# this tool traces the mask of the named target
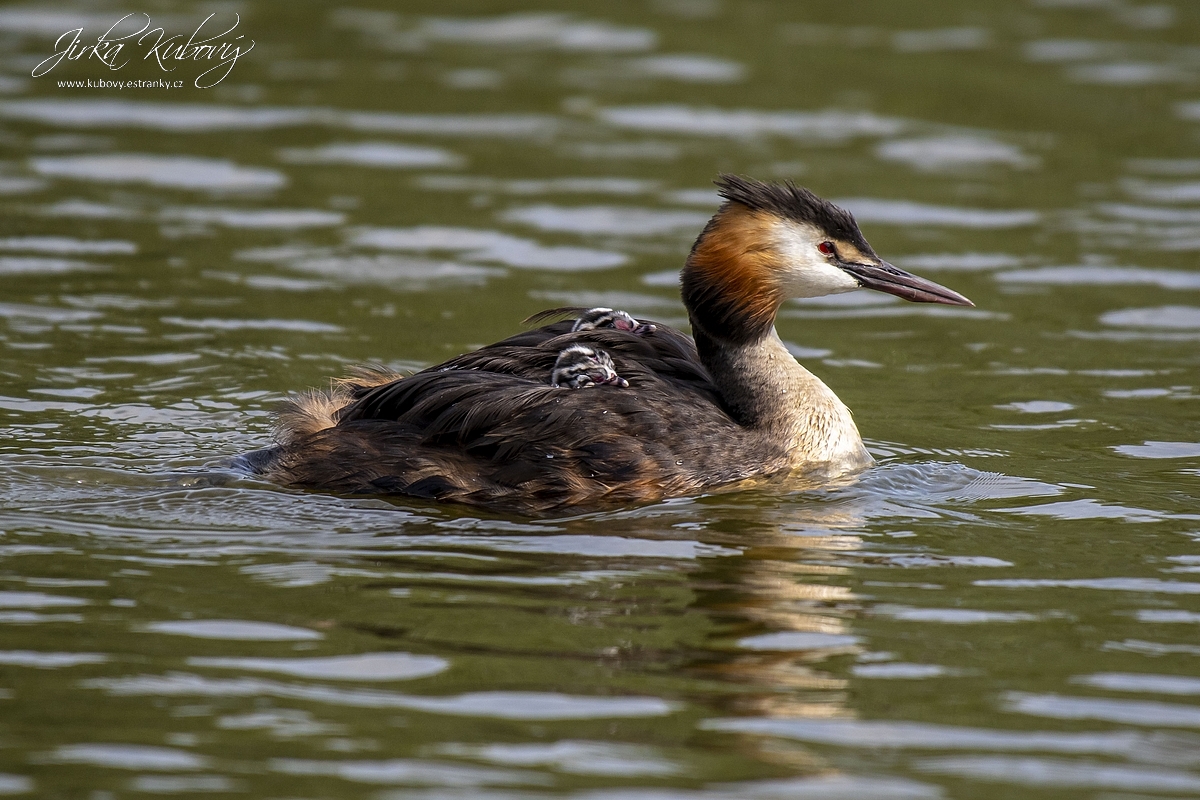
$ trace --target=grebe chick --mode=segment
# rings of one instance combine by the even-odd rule
[[[602,307],[587,308],[571,306],[541,311],[522,320],[527,324],[547,321],[569,315],[577,315],[570,331],[575,332],[604,329],[622,330],[641,336],[654,332],[658,327],[654,324],[638,320],[625,311]]]
[[[916,301],[969,307],[973,303],[956,292],[892,266],[875,254],[850,213],[793,184],[777,185],[726,175],[716,182],[725,201],[702,231],[686,259],[680,277],[682,299],[691,323],[691,337],[667,326],[616,315],[589,330],[568,319],[544,325],[406,377],[371,372],[338,384],[330,391],[304,395],[285,405],[278,417],[275,446],[246,455],[240,462],[253,473],[292,487],[347,493],[383,493],[530,513],[588,509],[694,494],[753,477],[802,471],[808,481],[852,473],[873,464],[849,410],[823,382],[795,361],[775,331],[776,314],[788,298],[820,296],[868,288]],[[560,358],[576,344],[610,358],[613,372],[631,385],[619,391],[562,391],[546,382]]]
[[[603,385],[612,385],[623,388],[629,387],[628,381],[618,375],[611,356],[603,350],[582,344],[574,344],[562,350],[555,362],[551,377],[551,386],[575,389]]]
[[[639,321],[624,311],[601,307],[586,310],[577,318],[572,328],[573,332],[592,330],[600,328],[610,328],[618,330],[628,331],[637,335],[645,335],[656,330],[656,325]]]

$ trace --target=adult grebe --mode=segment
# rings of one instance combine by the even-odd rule
[[[385,371],[362,371],[326,392],[313,392],[289,402],[279,414],[276,446],[247,455],[242,462],[255,473],[290,486],[346,493],[387,493],[531,513],[654,500],[697,492],[747,478],[798,470],[831,478],[872,464],[849,410],[828,387],[794,360],[776,333],[773,322],[783,301],[871,288],[917,302],[974,305],[962,295],[881,261],[864,238],[851,214],[801,188],[724,175],[716,182],[725,201],[700,234],[681,271],[682,296],[695,340],[665,325],[636,320],[624,312],[601,309],[522,333],[405,378]],[[597,382],[579,376],[598,365]]]

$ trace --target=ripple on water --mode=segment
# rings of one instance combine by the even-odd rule
[[[549,744],[451,744],[439,745],[434,751],[441,754],[518,767],[541,766],[550,767],[556,771],[584,775],[674,775],[683,771],[679,765],[655,756],[654,751],[646,747],[597,741],[560,740]]]
[[[1142,61],[1119,61],[1107,63],[1079,65],[1069,68],[1067,72],[1069,78],[1077,82],[1115,86],[1144,86],[1185,81],[1190,80],[1188,75],[1172,65]]]
[[[229,106],[212,104],[164,103],[149,101],[78,99],[39,99],[3,100],[0,104],[0,117],[38,122],[60,126],[85,127],[142,127],[174,132],[209,132],[225,130],[257,130],[309,124],[318,116],[314,109]]]
[[[664,201],[681,205],[698,206],[704,207],[714,211],[724,202],[724,198],[714,189],[682,189],[663,193],[661,196]]]
[[[0,195],[12,195],[36,192],[41,191],[47,187],[47,182],[39,179],[24,177],[16,177],[0,175]]]
[[[1163,251],[1185,252],[1200,249],[1200,215],[1196,211],[1120,204],[1103,204],[1097,207],[1106,219],[1095,219],[1078,213],[1066,217],[1067,225],[1082,234],[1093,236],[1099,241],[1113,247],[1143,251],[1148,248]]]
[[[894,259],[894,263],[907,269],[922,270],[983,271],[1021,266],[1023,262],[1019,257],[1001,253],[964,253],[960,254],[941,253],[909,256]]]
[[[677,289],[680,285],[680,271],[676,269],[644,274],[640,281],[647,286],[660,287],[668,287]]]
[[[217,727],[226,730],[264,730],[279,738],[290,738],[306,736],[338,733],[345,731],[343,726],[317,721],[309,712],[290,709],[273,709],[241,714],[231,714],[220,717],[216,723]]]
[[[368,132],[478,136],[522,137],[546,135],[558,128],[554,117],[529,114],[417,114],[353,111],[314,107],[254,107],[123,100],[94,100],[73,98],[69,100],[29,99],[0,101],[0,117],[38,122],[58,126],[93,128],[145,128],[182,133],[206,133],[230,130],[255,130],[314,125]]]
[[[954,227],[982,229],[1005,229],[1031,226],[1038,223],[1042,217],[1038,212],[1029,210],[990,210],[925,204],[908,201],[873,198],[844,198],[834,202],[852,212],[858,221],[877,224]]]
[[[408,145],[386,142],[355,142],[351,143],[334,143],[314,148],[286,148],[278,151],[279,158],[284,161],[299,164],[328,164],[391,168],[427,168],[444,167],[449,168],[461,166],[465,161],[462,157],[441,148],[426,146]]]
[[[1200,307],[1175,305],[1168,305],[1159,307],[1123,309],[1104,313],[1100,317],[1100,323],[1111,326],[1153,328],[1176,330],[1200,330]]]
[[[633,292],[621,291],[534,291],[527,293],[531,298],[563,306],[575,306],[585,308],[606,307],[647,314],[668,310],[676,313],[680,308],[677,300]]]
[[[142,631],[209,639],[259,641],[303,641],[318,640],[324,638],[321,633],[309,629],[271,623],[236,620],[179,620],[148,623],[140,627]]]
[[[265,696],[312,701],[357,708],[400,709],[455,716],[483,717],[514,720],[569,720],[655,717],[668,715],[676,709],[676,704],[653,697],[621,696],[584,696],[545,692],[479,692],[442,696],[419,696],[381,690],[347,689],[316,684],[296,684],[248,678],[217,680],[186,673],[171,673],[164,676],[145,675],[117,678],[92,679],[82,682],[85,687],[105,690],[115,696],[187,696],[242,697]]]
[[[783,310],[779,316],[786,319],[845,319],[868,318],[887,318],[921,316],[950,318],[985,319],[1007,319],[1007,314],[985,311],[975,308],[967,308],[911,303],[893,303],[888,301],[881,305],[840,304],[835,301],[817,305],[825,305],[825,308],[791,308]]]
[[[65,622],[72,623],[81,623],[85,620],[81,614],[47,614],[30,611],[0,611],[0,624],[27,625]]]
[[[941,800],[945,796],[941,787],[903,778],[884,778],[838,773],[811,777],[715,784],[703,789],[657,789],[650,793],[646,788],[626,789],[602,789],[587,791],[574,795],[575,800],[729,800],[734,797],[740,800],[862,800]]]
[[[991,33],[987,28],[971,26],[963,26],[918,30],[907,30],[894,32],[891,37],[891,45],[894,50],[904,53],[922,53],[977,50],[988,47],[991,43]]]
[[[1090,675],[1073,678],[1071,682],[1111,691],[1140,692],[1158,694],[1189,695],[1200,695],[1200,678],[1185,676],[1136,673],[1097,673]]]
[[[958,671],[938,665],[912,663],[895,662],[878,664],[859,664],[851,667],[851,673],[859,678],[917,680],[958,674]]]
[[[344,331],[340,326],[304,320],[270,319],[247,319],[213,318],[192,319],[172,316],[160,318],[164,323],[181,327],[218,331],[264,330],[288,331],[310,333],[336,333]]]
[[[1182,623],[1189,624],[1200,624],[1200,613],[1176,609],[1138,609],[1135,614],[1136,619],[1141,622],[1176,624]]]
[[[107,28],[115,22],[111,13],[87,13],[81,9],[68,11],[27,6],[17,6],[0,9],[0,29],[15,34],[58,34],[75,26],[83,25],[87,28]],[[62,28],[63,23],[70,23],[66,29]]]
[[[99,203],[78,199],[69,199],[56,202],[41,208],[39,213],[46,216],[91,219],[103,219],[122,220],[135,219],[140,216],[139,212],[135,209],[113,204]]]
[[[567,246],[544,246],[534,241],[505,234],[492,230],[434,226],[421,226],[414,228],[359,227],[350,233],[349,244],[386,250],[417,251],[443,251],[458,252],[463,259],[498,263],[517,268],[580,271],[615,268],[627,262],[627,257],[619,252]]]
[[[1081,39],[1039,39],[1027,43],[1022,47],[1026,60],[1037,62],[1064,62],[1096,60],[1111,55],[1119,49],[1118,43]]]
[[[51,752],[32,758],[43,763],[79,764],[113,768],[135,770],[184,771],[202,769],[208,765],[207,759],[183,750],[163,747],[112,743],[63,745]]]
[[[158,776],[150,775],[140,775],[131,780],[129,785],[131,790],[151,794],[180,794],[200,792],[232,792],[242,790],[241,785],[227,777],[219,775]]]
[[[831,355],[834,351],[826,349],[806,347],[786,340],[783,343],[788,352],[797,359],[823,359]]]
[[[1153,202],[1176,203],[1189,203],[1200,201],[1200,181],[1151,181],[1139,178],[1128,178],[1121,181],[1121,187],[1130,195],[1139,199]]]
[[[78,260],[53,258],[0,256],[0,276],[19,275],[49,275],[62,274],[71,272],[96,271],[107,269],[98,265]]]
[[[970,750],[1020,752],[1024,751],[1121,756],[1161,762],[1165,759],[1176,759],[1181,749],[1195,744],[1188,735],[1145,734],[1135,731],[1035,731],[976,728],[902,721],[799,718],[787,719],[754,718],[706,719],[700,723],[701,729],[776,736],[812,743],[862,748],[882,748],[904,750]]]
[[[446,284],[485,284],[489,279],[506,276],[506,269],[465,264],[450,261],[404,256],[382,255],[339,255],[325,249],[285,246],[279,247],[246,249],[235,253],[235,257],[242,260],[276,262],[286,268],[317,275],[343,283],[375,283],[387,285],[401,285],[408,290],[418,290]]]
[[[952,135],[887,141],[877,145],[875,152],[878,157],[885,160],[900,162],[922,171],[950,171],[997,164],[1024,169],[1036,166],[1039,160],[1027,155],[1017,146],[980,136]]]
[[[22,794],[31,792],[35,789],[35,784],[33,780],[25,776],[21,776],[4,773],[0,773],[0,794]]]
[[[748,650],[780,652],[855,649],[862,641],[861,637],[850,635],[805,631],[785,631],[742,638],[737,641],[737,646]]]
[[[651,236],[671,233],[682,230],[691,233],[697,232],[709,221],[709,214],[700,212],[659,210],[651,208],[596,206],[569,207],[544,204],[510,209],[499,216],[504,221],[525,224],[545,231],[587,234],[606,234],[620,236]]]
[[[332,288],[333,284],[327,281],[315,280],[269,275],[243,275],[235,273],[210,271],[205,271],[201,273],[204,277],[270,291],[292,291],[296,292],[317,291]]]
[[[724,109],[678,105],[648,105],[604,108],[597,112],[599,120],[615,127],[635,130],[698,136],[727,137],[741,139],[770,135],[799,139],[839,142],[863,136],[895,136],[910,125],[904,120],[879,116],[868,112],[829,110],[812,112],[800,111],[771,111],[752,109]]]
[[[572,157],[605,161],[636,160],[670,161],[678,158],[684,150],[679,144],[656,140],[641,140],[643,141],[615,142],[585,141],[563,145],[558,150],[564,154]]]
[[[1105,651],[1116,652],[1130,652],[1153,656],[1160,656],[1176,654],[1190,655],[1195,656],[1200,654],[1200,645],[1180,644],[1171,644],[1135,639],[1126,639],[1120,642],[1105,642],[1101,649]]]
[[[1116,723],[1155,727],[1169,727],[1200,728],[1200,707],[1160,702],[1015,692],[1008,692],[1003,695],[1003,704],[1006,710],[1016,713],[1067,720],[1079,720],[1090,719]]]
[[[361,132],[450,136],[518,138],[549,137],[557,130],[558,122],[554,117],[529,114],[411,114],[376,112],[337,112],[329,116],[329,124]]]
[[[423,785],[453,787],[479,787],[495,785],[544,785],[552,782],[552,777],[536,772],[475,767],[429,760],[397,759],[378,761],[358,761],[346,760],[324,761],[289,758],[275,758],[267,761],[267,767],[272,771],[289,775],[330,776],[363,783]]]
[[[647,77],[674,80],[691,83],[736,83],[742,81],[747,73],[746,67],[739,62],[702,54],[677,53],[643,57],[629,60],[623,66],[635,74]]]
[[[1044,413],[1061,413],[1075,408],[1073,404],[1057,401],[1034,400],[1036,401],[1024,401],[992,406],[998,410],[1015,411],[1023,413],[1039,414]]]
[[[1053,496],[1061,494],[1062,488],[1041,481],[994,472],[977,470],[956,462],[922,462],[881,464],[863,474],[857,483],[845,490],[845,494],[861,494],[882,499],[928,503]]]
[[[1110,285],[1150,285],[1168,289],[1200,289],[1200,274],[1191,272],[1120,267],[1086,266],[1073,266],[1049,267],[998,273],[995,278],[1002,283],[1016,283],[1054,285],[1077,287],[1083,285],[1105,286]]]
[[[44,176],[107,183],[138,183],[165,188],[223,191],[273,190],[285,186],[288,180],[282,173],[270,169],[239,166],[228,160],[197,157],[148,154],[97,154],[90,155],[43,157],[30,158],[29,165],[34,172]]]
[[[0,651],[0,665],[15,666],[21,666],[46,669],[75,666],[83,664],[92,664],[103,663],[109,660],[109,655],[98,653],[41,652],[37,651]]]
[[[862,307],[891,305],[900,302],[900,298],[892,295],[875,292],[859,292],[858,291],[810,298],[794,298],[790,302],[798,306],[835,307]]]
[[[1126,166],[1131,171],[1154,175],[1183,176],[1200,175],[1200,159],[1187,159],[1134,158],[1127,161]],[[1193,218],[1200,216],[1200,212],[1192,210],[1178,212],[1171,209],[1162,209],[1150,207],[1131,207],[1147,213],[1155,214],[1160,212],[1165,214],[1182,213]],[[1102,204],[1101,208],[1108,209],[1113,206],[1121,208],[1120,204]]]
[[[741,63],[702,54],[677,53],[621,60],[615,59],[593,62],[585,66],[570,67],[562,72],[563,83],[589,88],[612,85],[617,82],[650,81],[674,81],[696,84],[723,84],[736,83],[744,80],[748,70]]]
[[[1192,442],[1147,441],[1139,445],[1121,445],[1110,448],[1121,454],[1137,458],[1156,459],[1195,458],[1200,457],[1200,443]]]
[[[657,181],[615,177],[569,177],[545,179],[506,179],[478,176],[440,175],[424,175],[415,179],[415,183],[422,188],[439,191],[486,192],[516,195],[581,194],[636,195],[654,191],[659,185]]]
[[[343,224],[346,218],[344,213],[314,209],[282,209],[185,206],[164,208],[158,215],[159,220],[167,222],[182,222],[203,225],[217,225],[230,228],[291,230],[306,228],[335,226]]]
[[[978,624],[1018,622],[1032,621],[1038,619],[1037,615],[1024,612],[1004,612],[954,608],[924,608],[887,604],[873,606],[870,613],[904,621],[925,622],[934,622],[950,624]]]
[[[0,238],[0,250],[53,253],[63,255],[133,255],[139,250],[134,242],[120,240],[87,240],[64,236],[20,236]]]
[[[1200,583],[1164,580],[1151,578],[1112,577],[1110,578],[1076,579],[1000,579],[978,580],[973,582],[974,586],[1023,589],[1028,588],[1046,588],[1091,589],[1105,591],[1119,591],[1176,594],[1200,594]]]
[[[0,591],[0,608],[40,608],[65,607],[89,605],[90,601],[82,598],[54,595],[37,592]]]
[[[1115,504],[1105,504],[1093,499],[1068,500],[1018,508],[996,509],[1001,512],[1035,516],[1043,516],[1067,520],[1119,519],[1128,522],[1154,522],[1166,519],[1169,515],[1159,511]]]
[[[741,550],[689,540],[659,540],[612,535],[552,534],[541,533],[533,536],[477,535],[465,535],[407,536],[406,541],[415,546],[449,546],[490,549],[505,552],[534,553],[622,558],[681,559],[690,560],[699,558],[740,556]],[[461,527],[461,522],[455,521],[453,527]]]
[[[845,553],[846,558],[863,558],[874,563],[907,568],[962,567],[1000,568],[1014,566],[1011,562],[987,556],[972,556],[946,555],[934,553],[895,553],[858,550]]]
[[[1141,206],[1122,203],[1100,203],[1096,208],[1109,216],[1124,220],[1138,222],[1161,223],[1179,225],[1200,225],[1200,210],[1194,209],[1165,208],[1158,206]],[[1184,169],[1184,164],[1193,165],[1187,168],[1200,172],[1200,160],[1183,162],[1171,162],[1178,169]]]
[[[189,658],[187,663],[192,666],[280,673],[296,677],[364,681],[387,681],[412,679],[437,674],[448,668],[449,663],[442,658],[398,652],[380,652],[354,655],[310,658]],[[1,652],[0,663],[4,663]]]
[[[1161,767],[1120,766],[1104,762],[1029,757],[1025,758],[1010,758],[995,756],[956,756],[916,760],[913,767],[922,772],[956,776],[964,778],[1030,786],[1181,792],[1200,791],[1200,775]]]
[[[648,28],[623,27],[602,21],[581,19],[568,14],[529,12],[490,17],[421,17],[412,25],[405,24],[397,14],[360,13],[347,9],[335,12],[331,17],[338,26],[358,30],[369,37],[409,48],[438,43],[467,44],[524,49],[549,49],[573,52],[636,52],[653,49],[657,42],[657,34]]]

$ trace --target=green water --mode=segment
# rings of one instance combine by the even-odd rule
[[[84,58],[31,78],[61,32],[83,25],[90,41],[129,9],[105,4],[0,7],[0,377],[0,795],[76,798],[175,796],[714,800],[718,798],[1143,798],[1200,796],[1200,529],[1197,397],[1200,332],[1200,12],[1193,3],[1090,0],[939,2],[479,2],[206,4],[164,1],[144,8],[169,33],[190,33],[212,10],[256,45],[215,88],[194,88],[195,62],[165,73],[131,45],[120,71]],[[236,476],[228,459],[269,443],[272,403],[362,362],[417,368],[513,333],[527,314],[559,304],[608,305],[683,325],[673,275],[716,201],[710,181],[719,170],[802,183],[852,209],[880,255],[972,297],[977,309],[928,308],[865,292],[786,306],[778,332],[848,405],[880,463],[854,481],[805,494],[769,488],[541,522],[410,503],[297,493]],[[58,80],[184,80],[177,90],[66,88]]]

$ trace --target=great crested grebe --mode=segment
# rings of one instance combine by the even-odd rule
[[[774,321],[783,301],[870,288],[913,301],[965,306],[974,305],[958,293],[890,265],[874,254],[851,214],[804,189],[724,175],[716,182],[725,201],[700,234],[681,271],[681,291],[694,336],[611,309],[590,309],[578,317],[524,332],[404,378],[386,371],[361,371],[325,392],[311,392],[287,403],[278,416],[276,446],[243,456],[242,464],[260,476],[295,487],[346,493],[394,494],[531,513],[649,501],[695,493],[744,479],[793,471],[831,478],[872,464],[849,410],[824,383],[796,362],[775,332]]]

